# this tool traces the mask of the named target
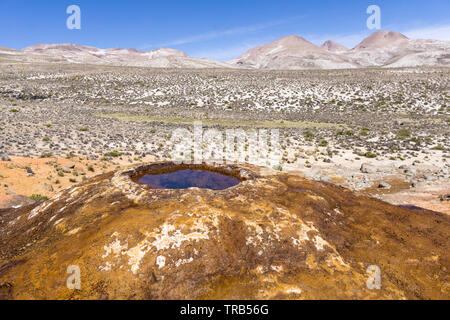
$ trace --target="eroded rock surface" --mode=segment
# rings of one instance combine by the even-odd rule
[[[0,211],[0,298],[15,299],[293,299],[450,299],[449,275],[450,261],[450,216],[429,211],[400,208],[378,200],[356,195],[349,190],[328,183],[310,181],[292,174],[263,175],[257,168],[223,167],[220,171],[242,178],[241,184],[223,191],[197,189],[179,190],[153,190],[133,182],[131,178],[155,166],[146,166],[121,170],[97,176],[77,186],[62,191],[50,200],[26,207]],[[372,290],[367,287],[367,268],[374,265],[381,269],[381,290]],[[71,290],[66,287],[69,266],[79,266],[81,273],[81,290]],[[155,164],[163,167],[173,164]]]

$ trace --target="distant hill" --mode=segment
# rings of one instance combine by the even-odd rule
[[[229,62],[233,65],[252,68],[263,69],[320,69],[355,68],[356,66],[345,57],[342,57],[317,46],[301,37],[291,35],[268,44],[251,49],[236,59]]]
[[[342,45],[331,40],[328,40],[321,45],[321,48],[331,52],[345,52],[349,50],[349,49]]]
[[[372,34],[351,50],[331,40],[327,41],[319,47],[298,36],[289,36],[265,45],[251,49],[236,59],[229,61],[232,65],[251,68],[274,69],[333,69],[367,67],[377,66],[382,67],[404,67],[427,66],[450,66],[450,41],[422,40],[412,40],[397,32],[389,31],[379,31]]]
[[[450,41],[424,40],[412,40],[400,33],[392,31],[377,31],[350,50],[342,45],[331,40],[326,41],[320,47],[297,35],[290,35],[270,43],[253,48],[244,53],[237,58],[227,62],[221,62],[204,58],[194,58],[181,51],[168,48],[161,48],[150,51],[139,51],[135,49],[124,49],[120,48],[104,49],[73,44],[39,44],[18,50],[0,47],[0,63],[16,62],[39,63],[70,63],[165,68],[237,68],[260,69],[288,69],[292,70],[309,69],[339,69],[369,67],[407,67],[430,66],[450,66]]]
[[[139,51],[135,49],[125,49],[119,48],[103,49],[87,46],[82,46],[74,44],[39,44],[19,50],[17,57],[26,62],[70,63],[108,65],[146,67],[165,68],[230,68],[228,64],[210,59],[194,58],[190,57],[185,53],[178,50],[166,48],[161,48],[150,51]]]

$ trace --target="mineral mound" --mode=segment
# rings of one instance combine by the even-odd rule
[[[449,299],[450,295],[448,270],[450,266],[450,218],[446,215],[424,210],[409,210],[355,194],[348,190],[328,183],[309,181],[293,174],[263,173],[260,168],[233,166],[181,166],[190,169],[206,169],[238,177],[241,183],[229,189],[218,191],[194,188],[183,190],[154,190],[134,182],[134,178],[146,172],[173,168],[174,163],[160,163],[123,169],[94,177],[77,186],[64,190],[50,200],[20,208],[0,211],[0,297],[4,299]],[[368,270],[371,265],[379,268],[381,279],[379,288],[368,285],[372,280]],[[80,287],[68,287],[74,266],[80,270]]]

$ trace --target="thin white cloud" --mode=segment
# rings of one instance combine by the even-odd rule
[[[139,49],[146,49],[158,47],[167,47],[193,43],[216,39],[221,37],[235,35],[240,35],[249,33],[261,30],[280,25],[288,23],[292,21],[297,20],[305,16],[296,16],[288,18],[250,26],[238,27],[225,30],[215,31],[189,36],[162,43],[155,45],[145,45]]]
[[[450,41],[450,25],[441,25],[439,26],[433,26],[408,30],[401,33],[405,34],[408,37],[412,39],[428,39],[439,40]]]
[[[253,47],[267,43],[274,40],[266,38],[258,41],[247,42],[232,46],[195,52],[191,55],[197,57],[206,57],[218,60],[229,60],[237,57]],[[305,39],[319,46],[329,39],[345,46],[350,49],[352,49],[367,37],[376,31],[366,29],[366,30],[351,34],[337,34],[305,35]],[[412,39],[428,39],[450,41],[450,25],[439,25],[434,26],[398,31]],[[387,28],[396,31],[393,27]]]
[[[159,47],[170,46],[174,46],[210,40],[226,36],[246,34],[286,23],[303,17],[303,15],[282,20],[272,21],[267,23],[250,26],[233,28],[228,30],[216,31],[200,34],[178,39],[157,45]],[[207,49],[191,52],[191,56],[196,57],[204,57],[223,61],[232,59],[237,57],[253,47],[267,43],[274,40],[266,37],[265,39],[250,40],[226,47],[220,47],[211,49]],[[375,31],[366,29],[356,33],[338,34],[319,34],[301,35],[306,39],[319,46],[328,40],[334,41],[351,49],[353,48]],[[450,25],[438,25],[420,28],[399,30],[392,26],[382,29],[385,30],[391,30],[400,32],[411,39],[428,39],[450,41]],[[146,49],[157,46],[153,45],[148,45],[140,49]]]
[[[245,41],[238,44],[217,48],[207,49],[195,51],[190,54],[192,57],[203,58],[207,57],[208,58],[223,61],[231,60],[241,55],[250,49],[263,44],[273,41],[274,39],[273,37],[267,38],[254,39]]]
[[[250,49],[260,45],[263,45],[276,40],[276,37],[267,37],[263,38],[248,40],[237,45],[230,45],[232,46],[202,50],[191,52],[190,55],[194,57],[202,58],[206,57],[212,59],[224,61],[230,60],[238,57]],[[304,36],[305,39],[319,46],[328,40],[331,40],[341,44],[351,49],[361,42],[365,38],[371,34],[370,30],[362,31],[358,33],[352,34],[321,35],[308,35]]]
[[[236,45],[223,48],[217,48],[209,50],[203,50],[191,53],[190,55],[193,57],[202,58],[206,57],[212,59],[222,61],[230,60],[237,57],[248,50],[255,46],[252,45]]]

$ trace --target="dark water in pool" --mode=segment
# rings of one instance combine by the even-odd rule
[[[154,189],[185,189],[193,187],[216,190],[223,190],[239,184],[240,180],[236,178],[209,171],[185,170],[180,170],[175,172],[164,174],[152,174],[144,176],[137,181],[139,183],[148,185]]]
[[[426,210],[426,209],[412,205],[401,205],[400,207],[413,210]]]

